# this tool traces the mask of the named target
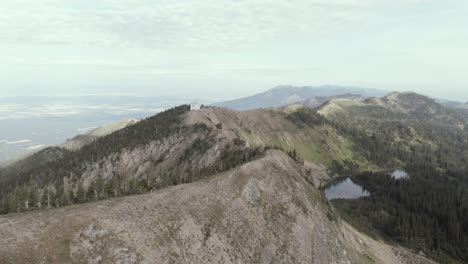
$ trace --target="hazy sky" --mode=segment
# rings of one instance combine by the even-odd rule
[[[233,1],[217,0],[157,0],[0,0],[0,96],[11,95],[58,94],[62,95],[99,94],[174,95],[222,98],[252,94],[281,84],[304,85],[339,84],[394,90],[410,90],[453,99],[468,100],[468,0],[237,0]]]

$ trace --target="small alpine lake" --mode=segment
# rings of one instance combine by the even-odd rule
[[[364,188],[359,183],[354,182],[350,176],[344,176],[346,177],[341,177],[334,180],[326,186],[325,191],[325,196],[329,201],[337,199],[345,199],[352,200],[364,197],[370,196],[370,192]],[[395,180],[400,180],[409,179],[410,175],[405,171],[401,169],[390,171],[385,172],[389,175]]]
[[[339,180],[331,184],[325,190],[325,195],[328,200],[341,199],[357,199],[363,197],[370,196],[370,193],[366,190],[364,190],[362,186],[357,184],[352,181],[350,177],[344,177]]]

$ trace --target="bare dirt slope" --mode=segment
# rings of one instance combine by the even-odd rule
[[[54,210],[9,215],[0,217],[0,263],[431,263],[427,260],[419,257],[403,249],[392,247],[360,234],[339,220],[320,192],[307,182],[301,168],[282,151],[269,151],[266,156],[219,175],[193,183],[167,188],[151,194],[127,197],[67,207]]]

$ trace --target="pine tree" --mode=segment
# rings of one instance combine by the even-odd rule
[[[93,180],[88,187],[86,194],[87,199],[90,200],[98,200],[98,196],[96,186],[96,180]]]
[[[57,207],[56,202],[56,191],[52,189],[48,189],[48,208],[55,207]]]
[[[49,191],[47,187],[45,187],[42,192],[41,203],[41,208],[50,208],[50,202]]]
[[[20,204],[19,195],[17,193],[17,187],[14,193],[13,192],[12,198],[10,204],[9,213],[20,212]]]
[[[132,178],[132,180],[131,178],[128,184],[128,193],[131,194],[137,194],[138,192],[138,185],[136,179]]]
[[[28,197],[28,202],[30,206],[30,207],[34,208],[38,208],[39,206],[39,200],[37,187],[35,183],[31,182],[29,185],[29,190],[28,194],[29,198]]]
[[[55,193],[54,198],[54,202],[56,207],[64,206],[63,202],[64,190],[62,185],[58,186],[57,191]]]
[[[70,194],[74,195],[73,194],[73,191],[70,191],[68,192],[64,190],[64,191],[61,198],[61,204],[62,206],[66,206],[71,204],[70,198]]]
[[[106,197],[105,193],[105,183],[103,178],[101,174],[100,173],[97,177],[96,182],[96,190],[98,198],[99,199],[105,198]]]
[[[3,194],[1,201],[0,209],[0,213],[3,214],[7,214],[10,210],[10,200],[9,198],[10,194]]]
[[[110,197],[117,197],[119,196],[120,186],[119,179],[117,178],[119,177],[114,175],[111,179],[111,180],[107,182],[105,186],[105,190],[106,194]]]
[[[26,209],[27,209],[27,198],[26,200],[27,195],[24,185],[17,185],[17,187],[15,191],[17,206],[16,208],[18,212],[20,212]]]
[[[71,189],[68,193],[68,198],[69,204],[73,204],[77,203],[77,199],[75,193],[73,189]]]
[[[76,197],[76,201],[77,203],[81,203],[86,202],[86,192],[83,186],[83,184],[81,181],[78,185],[78,187]]]

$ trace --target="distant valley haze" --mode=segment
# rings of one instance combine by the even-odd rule
[[[75,96],[22,96],[0,97],[0,164],[11,161],[44,148],[61,144],[78,135],[83,134],[96,128],[132,118],[145,118],[156,114],[162,111],[183,104],[189,104],[195,102],[207,105],[226,107],[238,110],[248,110],[260,108],[281,107],[296,104],[314,108],[334,98],[346,98],[356,100],[362,100],[369,97],[379,97],[390,93],[390,91],[349,86],[328,85],[316,86],[302,86],[280,85],[256,94],[247,93],[242,97],[231,100],[230,96],[225,96],[220,89],[209,97],[184,95],[174,96],[140,96],[120,94]],[[441,100],[452,107],[467,108],[462,102]]]

